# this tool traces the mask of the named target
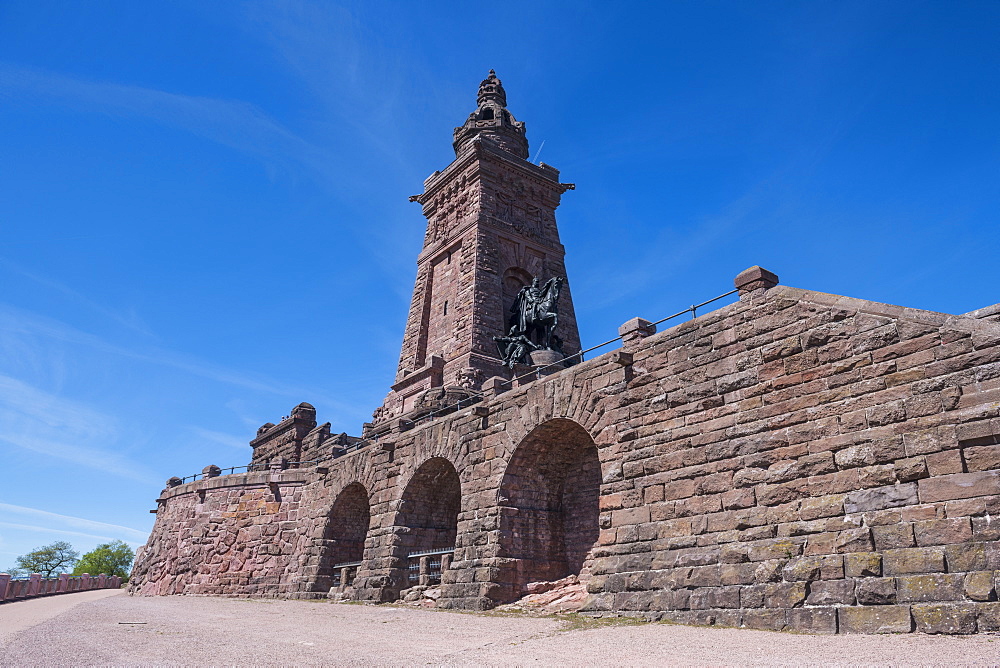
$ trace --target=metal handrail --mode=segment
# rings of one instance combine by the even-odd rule
[[[502,380],[503,384],[513,387],[515,383],[533,376],[537,379],[541,378],[544,371],[557,366],[565,367],[566,361],[578,358],[582,362],[585,354],[622,340],[623,336],[619,336],[567,356],[556,362],[534,369],[530,372],[507,380]],[[478,403],[486,397],[485,393],[470,391],[471,396],[463,398],[452,404],[436,409],[411,421],[412,425],[431,420],[442,414],[446,414]],[[737,288],[715,297],[677,312],[651,323],[653,327],[688,313],[692,313],[692,319],[696,318],[698,309],[737,293]],[[249,472],[270,470],[270,463],[223,468],[219,475],[230,474],[243,470]],[[363,448],[378,440],[381,435],[374,435],[344,447],[344,451],[340,456]],[[305,462],[287,462],[285,468],[296,465],[318,464],[328,460],[316,460]],[[202,478],[205,473],[199,473],[181,478],[181,484]],[[449,549],[442,552],[422,552],[420,556],[454,551]],[[489,358],[501,362],[498,358]]]
[[[614,338],[567,356],[561,360],[535,369],[528,373],[502,382],[513,388],[514,383],[533,376],[537,379],[542,377],[542,372],[556,366],[565,366],[566,361],[579,357],[583,362],[583,355],[621,340],[624,337],[620,335]],[[474,397],[468,397],[460,400],[454,404],[437,409],[425,415],[411,421],[414,425],[422,421],[433,419],[439,413],[448,412],[452,409],[459,410],[465,405],[471,405],[486,397],[482,392],[473,392]],[[683,310],[651,323],[654,326],[688,313],[692,313],[692,319],[697,318],[697,309],[737,293],[739,289],[735,289],[698,304],[693,305]]]
[[[220,468],[220,472],[217,477],[223,475],[229,475],[237,471],[256,472],[271,471],[271,463],[248,464],[249,465]],[[280,470],[286,470],[294,465],[298,467],[305,465],[319,464],[323,460],[310,460],[312,461],[292,462],[285,462]],[[181,484],[203,478],[205,474],[202,472],[181,478]]]
[[[431,556],[435,555],[453,553],[456,549],[452,547],[453,548],[441,548],[437,549],[418,552],[409,553],[407,557],[409,559],[421,557],[426,556]]]

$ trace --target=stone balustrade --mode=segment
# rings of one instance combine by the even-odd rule
[[[79,576],[74,576],[63,574],[53,578],[43,578],[41,574],[33,574],[26,578],[14,578],[6,573],[0,573],[0,603],[42,596],[98,589],[115,589],[121,587],[123,578],[116,576],[83,574]]]

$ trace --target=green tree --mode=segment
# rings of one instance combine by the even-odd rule
[[[63,541],[58,541],[49,545],[43,546],[17,558],[17,566],[11,574],[18,576],[23,576],[38,573],[47,578],[53,577],[59,573],[69,571],[77,562],[80,554],[73,550],[70,543]]]
[[[120,576],[127,581],[135,555],[133,550],[123,541],[116,540],[109,543],[101,544],[91,551],[83,555],[72,574],[79,575],[85,573],[93,575],[103,574]]]

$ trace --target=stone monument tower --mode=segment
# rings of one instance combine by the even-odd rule
[[[424,192],[410,199],[421,204],[428,222],[422,250],[417,259],[417,274],[395,382],[383,405],[375,412],[373,427],[427,404],[430,389],[439,402],[480,388],[484,380],[494,376],[510,377],[512,370],[505,365],[494,337],[502,337],[510,332],[511,309],[522,290],[537,278],[540,284],[555,278],[562,285],[555,311],[558,316],[553,346],[568,356],[580,350],[579,335],[568,284],[560,282],[565,277],[564,248],[560,242],[554,214],[563,193],[574,185],[560,183],[558,170],[546,164],[530,163],[525,126],[508,111],[505,90],[493,70],[479,86],[476,109],[454,133],[455,160],[442,171],[435,171],[424,183]]]

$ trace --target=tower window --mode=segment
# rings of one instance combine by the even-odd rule
[[[494,120],[494,112],[492,108],[487,108],[483,110],[482,116],[482,120]]]
[[[444,303],[443,308],[443,315],[447,315],[448,313],[448,302],[447,299]]]

